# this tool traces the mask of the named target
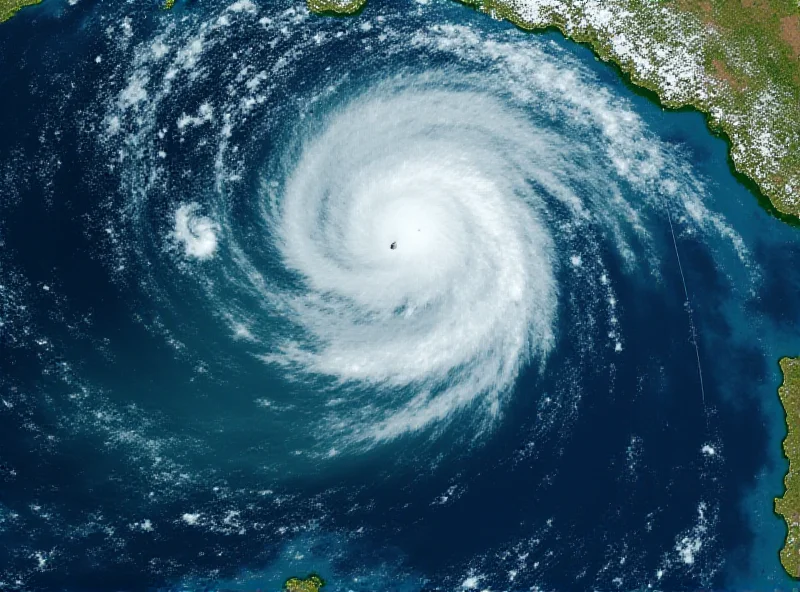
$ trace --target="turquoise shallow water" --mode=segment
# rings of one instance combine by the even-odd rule
[[[694,112],[667,112],[626,85],[612,68],[554,34],[526,34],[452,3],[375,2],[356,19],[311,17],[300,3],[239,3],[196,2],[167,15],[144,7],[46,3],[21,15],[1,29],[3,108],[0,286],[0,588],[45,590],[278,589],[287,575],[320,572],[331,590],[791,589],[776,556],[785,530],[771,509],[785,470],[777,359],[798,352],[798,231],[769,215],[730,172],[726,147]]]

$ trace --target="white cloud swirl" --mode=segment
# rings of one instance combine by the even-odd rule
[[[325,423],[317,432],[323,448],[364,447],[425,429],[442,428],[460,413],[467,438],[495,422],[525,365],[548,370],[560,340],[568,341],[577,354],[552,372],[580,372],[603,347],[614,354],[626,351],[615,272],[661,281],[663,248],[671,212],[677,233],[724,235],[745,260],[742,239],[707,205],[709,196],[685,156],[651,132],[630,103],[566,50],[514,31],[482,31],[466,26],[384,17],[370,22],[320,19],[294,9],[266,19],[255,10],[225,10],[219,18],[192,20],[134,48],[130,69],[110,96],[102,122],[104,140],[121,163],[123,225],[134,229],[129,252],[149,276],[141,281],[152,300],[182,310],[169,298],[174,260],[156,262],[149,245],[184,236],[175,225],[154,234],[149,213],[164,208],[167,219],[191,202],[203,215],[202,232],[181,243],[190,259],[206,259],[200,266],[182,256],[177,267],[201,287],[207,307],[252,354],[280,368],[283,380],[305,384],[298,401],[283,392],[268,393],[274,409],[296,409]],[[268,35],[271,43],[239,52],[238,40]],[[564,411],[578,406],[563,400]],[[330,56],[349,56],[340,64]]]
[[[534,354],[545,355],[552,346],[556,299],[552,240],[538,213],[543,204],[524,177],[545,165],[547,145],[525,120],[482,94],[407,89],[396,95],[376,89],[367,101],[357,101],[330,121],[322,134],[308,142],[286,185],[285,195],[276,198],[274,220],[285,265],[300,276],[307,290],[292,300],[295,320],[303,327],[302,338],[283,343],[279,356],[269,356],[305,371],[329,375],[343,382],[370,383],[386,401],[374,401],[377,412],[368,435],[379,440],[422,428],[479,398],[491,415],[496,415],[500,396],[512,385],[520,367]],[[411,389],[418,394],[397,405],[395,389]]]

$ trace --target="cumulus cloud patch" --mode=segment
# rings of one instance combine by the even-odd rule
[[[173,239],[181,246],[186,257],[199,260],[207,260],[213,258],[218,246],[218,235],[220,231],[220,226],[210,218],[200,214],[201,206],[195,202],[182,205],[174,212],[174,228],[172,234]]]

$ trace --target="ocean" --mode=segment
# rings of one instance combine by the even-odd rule
[[[299,2],[190,2],[167,12],[150,5],[44,1],[1,26],[0,189],[0,588],[12,590],[279,590],[287,577],[320,573],[328,591],[792,589],[777,557],[786,529],[771,508],[787,466],[779,447],[786,427],[777,393],[780,357],[800,352],[800,242],[797,228],[776,218],[730,165],[727,142],[711,134],[701,113],[667,111],[588,50],[552,32],[527,33],[452,2],[374,1],[353,18],[316,17]]]

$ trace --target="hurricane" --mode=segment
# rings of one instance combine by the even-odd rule
[[[399,51],[385,32],[359,70],[308,89],[291,110],[271,96],[270,82],[303,77],[312,63],[290,36],[292,59],[276,51],[259,68],[213,62],[231,27],[259,27],[265,35],[305,16],[292,11],[282,19],[259,21],[255,4],[235,3],[214,22],[203,22],[185,39],[166,35],[135,50],[140,63],[112,101],[104,121],[123,142],[123,177],[133,225],[148,223],[132,241],[139,263],[178,267],[202,288],[204,308],[230,325],[231,337],[252,342],[249,354],[276,368],[289,380],[318,382],[322,394],[310,406],[341,399],[340,409],[325,414],[326,431],[341,434],[332,449],[369,446],[410,433],[439,432],[460,414],[476,437],[496,421],[522,367],[544,368],[556,339],[555,318],[566,314],[576,326],[607,324],[604,346],[620,350],[624,335],[614,327],[614,286],[605,268],[608,247],[631,268],[654,267],[648,228],[671,211],[693,230],[736,235],[702,205],[703,187],[684,163],[647,131],[636,115],[555,48],[524,47],[502,40],[486,41],[465,27],[432,27],[415,35],[406,51],[465,65],[432,65],[421,72],[398,70],[386,80],[371,71]],[[164,203],[161,184],[171,182],[163,166],[170,126],[179,134],[177,150],[192,159],[192,176],[205,179],[205,187]],[[206,77],[225,81],[228,91],[221,104],[206,100],[175,112],[171,97],[201,86]],[[170,259],[149,248],[170,240],[177,258]],[[340,37],[316,33],[314,52]],[[281,137],[281,148],[263,156],[264,145]],[[574,310],[558,300],[577,299]],[[153,293],[166,289],[154,278]]]
[[[241,565],[297,565],[326,552],[329,569],[370,590],[388,590],[385,581],[432,582],[454,589],[565,584],[552,570],[570,552],[585,562],[583,584],[607,587],[620,570],[629,586],[716,582],[725,435],[719,377],[707,349],[717,326],[713,298],[751,299],[762,277],[750,241],[729,218],[713,179],[656,107],[638,96],[608,68],[552,34],[530,35],[455,4],[378,3],[352,19],[315,16],[300,3],[236,3],[190,6],[140,22],[125,16],[123,8],[91,19],[103,39],[84,56],[93,81],[75,129],[82,173],[71,230],[87,241],[73,275],[29,282],[11,250],[2,256],[6,320],[18,357],[33,347],[60,416],[55,431],[64,442],[98,442],[96,466],[108,468],[115,505],[88,494],[73,507],[43,486],[34,502],[53,517],[10,557],[4,578],[37,581],[36,552],[50,564],[82,557],[84,552],[51,543],[70,530],[92,550],[75,581],[135,556],[136,542],[152,536],[157,554],[141,585],[186,586],[242,576]],[[436,567],[411,551],[414,525],[450,525],[445,509],[462,502],[484,523],[485,547],[458,542]],[[556,498],[580,495],[576,474],[602,470],[592,480],[634,500],[628,510],[587,510],[599,523],[588,528],[553,509]],[[71,291],[82,290],[37,326],[19,302]],[[33,383],[6,377],[8,409],[36,409],[22,393]],[[638,467],[649,453],[667,468],[658,477]],[[637,494],[662,489],[679,510]],[[206,543],[172,548],[187,533],[200,533]],[[691,421],[691,436],[680,441],[669,429]],[[503,499],[534,514],[503,514]],[[86,489],[95,492],[104,478],[90,474]],[[649,437],[674,448],[664,457]],[[353,557],[368,557],[368,565],[352,569]],[[636,427],[640,417],[660,430]]]

